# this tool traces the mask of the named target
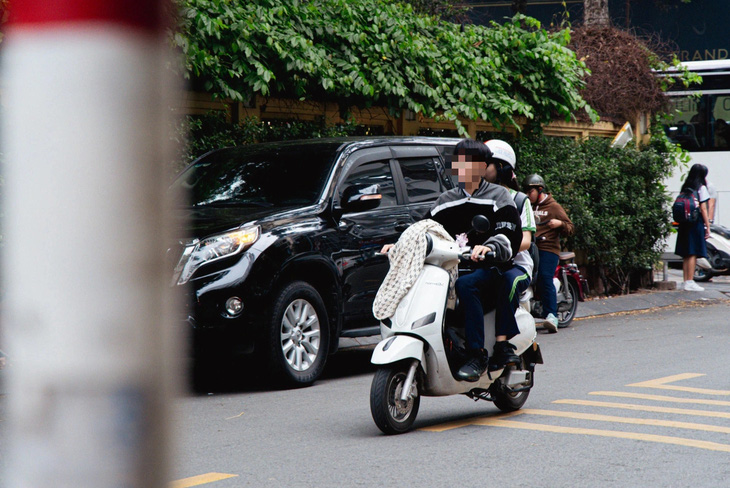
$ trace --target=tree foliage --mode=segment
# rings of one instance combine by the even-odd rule
[[[187,75],[203,80],[206,90],[218,96],[235,100],[247,100],[254,94],[291,98],[338,102],[344,114],[349,107],[385,106],[395,113],[402,109],[409,109],[428,117],[441,116],[452,121],[464,133],[458,118],[482,119],[498,125],[511,124],[517,127],[516,119],[521,116],[536,123],[544,123],[557,116],[570,119],[573,112],[582,109],[594,115],[579,94],[586,71],[585,66],[567,46],[571,37],[568,30],[549,33],[534,19],[520,15],[504,25],[479,26],[452,24],[436,17],[416,14],[410,5],[384,0],[251,0],[244,2],[213,0],[178,0],[181,4],[180,31],[173,38],[185,55]]]

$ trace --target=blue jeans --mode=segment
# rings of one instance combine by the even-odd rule
[[[514,267],[502,273],[496,268],[480,268],[469,274],[458,278],[455,285],[456,292],[465,317],[466,348],[471,350],[482,349],[485,343],[483,318],[485,311],[496,310],[495,336],[504,335],[509,339],[520,333],[514,315],[516,309],[519,304],[519,295],[529,286],[530,280],[522,268]]]
[[[557,303],[556,290],[553,282],[553,278],[559,261],[559,256],[555,253],[539,250],[539,260],[538,273],[536,283],[537,293],[541,301],[543,309],[543,318],[545,318],[550,314],[557,316]]]

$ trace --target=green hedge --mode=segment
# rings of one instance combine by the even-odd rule
[[[584,251],[588,266],[601,277],[607,293],[628,293],[632,277],[650,270],[661,254],[664,240],[670,230],[670,217],[663,183],[682,154],[661,136],[656,136],[652,144],[637,150],[630,144],[624,149],[610,148],[610,139],[592,138],[580,143],[572,139],[539,137],[519,140],[515,143],[518,159],[518,168],[521,178],[534,172],[542,175],[555,199],[565,208],[576,227],[576,233],[565,241],[565,248]]]

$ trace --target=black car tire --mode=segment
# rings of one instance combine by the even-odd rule
[[[328,356],[330,338],[327,311],[322,299],[315,288],[303,281],[295,281],[281,288],[277,294],[272,308],[271,321],[267,330],[267,344],[266,351],[268,355],[270,372],[273,378],[287,386],[308,386],[318,379],[324,368]]]

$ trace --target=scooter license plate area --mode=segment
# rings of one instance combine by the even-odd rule
[[[505,385],[511,389],[515,389],[521,387],[530,382],[531,378],[530,379],[531,372],[526,370],[508,370],[503,380]]]
[[[544,364],[542,354],[538,342],[534,342],[523,354],[526,364]]]

